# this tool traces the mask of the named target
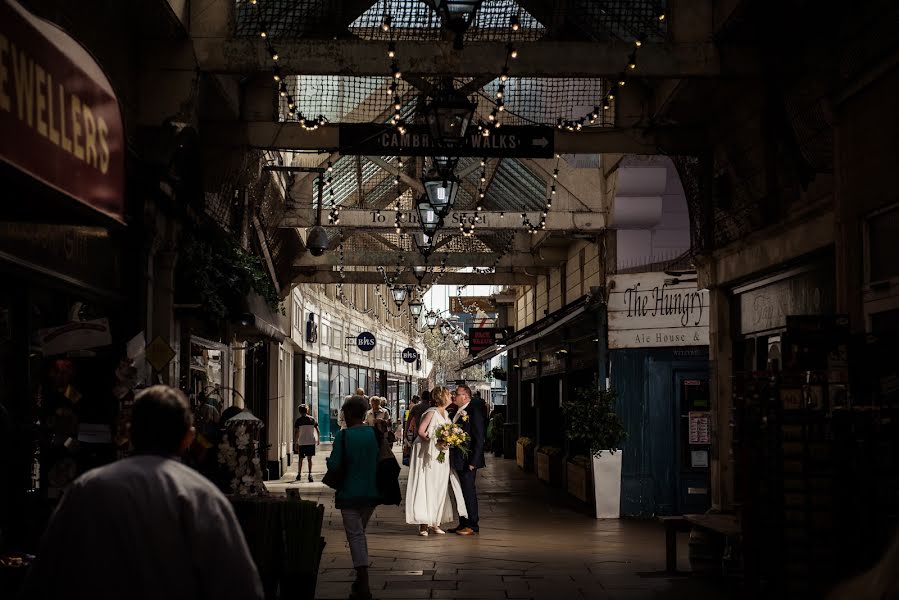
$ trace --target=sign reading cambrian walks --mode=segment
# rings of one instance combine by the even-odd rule
[[[413,363],[417,361],[419,357],[418,353],[413,347],[408,347],[402,351],[402,359],[407,363]]]
[[[339,141],[340,153],[348,155],[405,156],[432,156],[446,153],[455,156],[525,158],[552,158],[554,154],[554,128],[542,126],[505,126],[487,136],[482,136],[475,125],[469,128],[470,133],[460,147],[449,150],[436,144],[431,137],[428,127],[421,125],[409,125],[404,135],[390,126],[374,124],[340,124],[339,129]]]
[[[356,344],[358,349],[365,352],[368,352],[374,349],[376,345],[376,338],[372,333],[368,332],[361,332],[356,339]]]
[[[609,348],[678,347],[708,345],[709,297],[707,290],[698,290],[695,281],[681,281],[664,273],[644,273],[631,275],[618,275],[610,278],[610,290],[608,308]],[[695,275],[686,275],[690,279],[695,279]]]

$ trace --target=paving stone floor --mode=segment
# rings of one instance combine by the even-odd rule
[[[720,584],[685,575],[671,576],[664,573],[664,531],[656,522],[629,520],[596,520],[576,510],[563,492],[546,487],[534,475],[521,472],[512,460],[489,458],[487,468],[479,472],[478,479],[482,530],[479,536],[416,536],[417,528],[405,524],[403,507],[378,507],[368,528],[372,588],[375,599],[426,598],[578,600],[586,599],[688,598],[692,600],[732,597]],[[268,483],[270,491],[283,494],[288,487],[298,488],[303,499],[318,501],[325,506],[324,534],[327,543],[319,575],[316,599],[347,599],[354,575],[339,513],[334,507],[332,490],[320,483],[327,451],[323,445],[313,464],[314,483],[293,482],[295,471],[289,471],[281,481]],[[680,536],[678,569],[689,571],[686,535]],[[403,467],[402,486],[404,491],[407,469]]]

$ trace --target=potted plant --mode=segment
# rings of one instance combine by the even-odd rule
[[[527,437],[521,437],[517,440],[516,457],[517,465],[526,472],[531,472],[533,469],[533,464],[534,458],[533,454],[534,445],[534,441]]]
[[[553,486],[561,486],[563,478],[563,452],[561,448],[550,446],[543,446],[537,449],[535,459],[538,477],[541,480]]]
[[[575,398],[562,403],[562,411],[566,418],[566,426],[568,437],[572,442],[588,449],[592,459],[594,498],[597,518],[616,518],[620,517],[621,453],[617,451],[625,438],[626,432],[620,418],[614,411],[616,395],[613,390],[603,389],[596,379],[592,387],[576,389]]]

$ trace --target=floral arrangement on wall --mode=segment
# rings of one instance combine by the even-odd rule
[[[226,424],[227,429],[219,446],[219,452],[218,461],[226,467],[231,475],[230,488],[233,493],[239,496],[264,496],[268,494],[264,484],[264,475],[263,468],[259,455],[257,438],[262,421],[237,421],[233,419]]]

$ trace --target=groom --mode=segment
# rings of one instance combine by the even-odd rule
[[[476,535],[479,531],[478,503],[475,483],[477,469],[486,467],[484,458],[486,419],[486,406],[482,399],[472,399],[471,389],[466,385],[459,385],[453,395],[453,403],[456,407],[453,422],[459,425],[471,437],[468,446],[469,452],[466,457],[459,449],[452,448],[450,452],[451,467],[457,472],[459,478],[468,516],[467,518],[460,516],[459,526],[448,531],[463,536]]]

